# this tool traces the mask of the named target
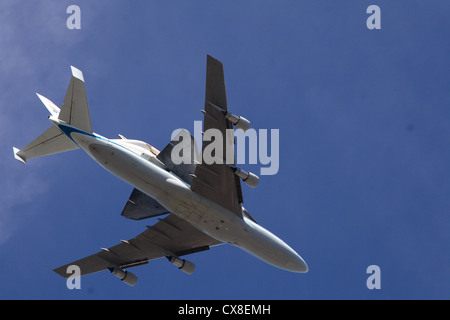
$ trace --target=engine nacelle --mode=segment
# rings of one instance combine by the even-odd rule
[[[259,177],[251,172],[248,172],[236,167],[233,165],[234,166],[230,166],[236,175],[242,179],[243,181],[244,182],[251,187],[256,187],[259,183]]]
[[[241,129],[244,131],[248,130],[250,127],[250,121],[245,118],[241,116],[235,115],[228,112],[222,108],[210,102],[208,102],[208,104],[217,110],[221,112],[225,117],[227,119],[233,123],[236,128]]]
[[[167,256],[167,259],[173,264],[179,267],[180,270],[188,274],[192,274],[193,273],[195,268],[195,264],[187,260],[178,258],[173,256]]]
[[[125,283],[131,286],[133,286],[136,284],[137,280],[137,276],[134,274],[130,272],[124,270],[118,267],[114,267],[116,268],[109,268],[110,272],[119,278]]]
[[[248,130],[250,127],[250,121],[245,118],[244,117],[235,115],[230,113],[226,113],[225,117],[233,123],[235,127],[244,131]]]

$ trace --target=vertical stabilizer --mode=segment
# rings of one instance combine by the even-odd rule
[[[82,72],[78,69],[72,66],[71,67],[72,75],[61,110],[59,114],[59,119],[77,128],[86,132],[93,133],[92,129],[88,105],[85,90],[84,78]]]

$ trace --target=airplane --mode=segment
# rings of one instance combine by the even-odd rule
[[[109,139],[93,132],[86,95],[83,73],[71,65],[72,76],[61,109],[42,95],[37,94],[50,113],[51,127],[22,149],[13,148],[15,158],[25,164],[30,159],[77,149],[82,149],[102,167],[134,188],[121,214],[128,219],[139,220],[157,217],[158,221],[136,237],[109,248],[102,248],[99,252],[54,269],[56,273],[69,280],[72,274],[68,268],[72,265],[79,266],[80,276],[105,270],[109,271],[131,287],[137,283],[137,276],[126,269],[146,264],[151,260],[165,257],[185,273],[190,274],[194,271],[195,265],[181,256],[205,251],[216,245],[227,243],[240,248],[273,266],[293,272],[303,273],[308,271],[308,266],[301,256],[283,241],[259,224],[243,206],[241,180],[254,188],[260,179],[254,174],[236,167],[235,163],[208,163],[196,161],[195,141],[191,135],[192,155],[193,160],[189,163],[174,164],[170,153],[181,140],[176,137],[161,151],[143,141],[129,139],[119,134],[119,139]],[[246,118],[228,113],[223,66],[219,60],[207,54],[206,87],[203,127],[204,131],[214,128],[225,134],[225,130],[235,127],[244,130],[249,129],[250,123]],[[203,151],[211,141],[202,141]]]

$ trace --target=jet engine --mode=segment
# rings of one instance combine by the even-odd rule
[[[118,267],[113,267],[115,268],[108,268],[112,274],[113,274],[119,278],[125,283],[131,286],[133,286],[136,284],[137,280],[137,276],[134,274],[130,272],[124,270]]]
[[[236,128],[241,129],[244,131],[248,130],[250,127],[250,121],[245,118],[241,116],[235,115],[227,112],[225,115],[225,118],[229,120],[233,123]]]
[[[237,176],[241,178],[243,182],[244,182],[251,187],[256,187],[259,183],[259,177],[251,172],[248,172],[236,167],[235,165],[230,166],[230,167]]]
[[[250,127],[250,121],[245,118],[241,116],[232,114],[228,112],[220,107],[210,102],[207,103],[223,114],[225,118],[232,122],[235,127],[244,131],[248,130]],[[206,111],[201,111],[204,112]]]
[[[192,274],[193,273],[195,268],[195,264],[187,260],[172,256],[167,256],[167,259],[173,264],[179,267],[180,270],[188,274]]]

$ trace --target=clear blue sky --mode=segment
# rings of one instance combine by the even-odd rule
[[[446,1],[190,1],[40,1],[32,2],[5,0],[0,9],[0,299],[450,299],[450,120],[449,75],[450,3]],[[13,159],[12,146],[22,147],[50,126],[47,111],[35,95],[35,91],[61,105],[70,79],[70,64],[83,70],[94,132],[113,138],[120,134],[145,141],[161,149],[167,144],[174,129],[183,127],[193,131],[193,121],[203,118],[206,52],[224,63],[229,109],[250,119],[255,129],[280,129],[280,170],[275,176],[262,176],[258,188],[243,187],[245,206],[261,224],[279,236],[303,256],[311,270],[306,274],[296,274],[277,269],[227,244],[189,257],[198,267],[192,276],[185,275],[163,258],[132,270],[140,277],[135,287],[128,287],[107,272],[82,277],[81,290],[67,290],[64,279],[49,270],[140,234],[151,221],[130,221],[119,215],[133,188],[103,170],[80,150],[32,160],[25,166]],[[381,30],[366,29],[366,8],[373,3],[381,8]],[[67,7],[76,3],[81,9],[81,30],[66,29]],[[368,290],[366,268],[375,264],[381,268],[381,290]],[[247,169],[259,172],[259,165],[247,165]]]

